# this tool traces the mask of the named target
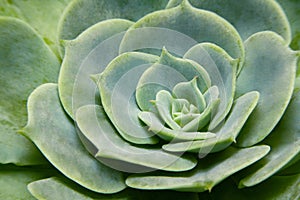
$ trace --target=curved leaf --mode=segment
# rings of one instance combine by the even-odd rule
[[[202,9],[211,11],[223,17],[231,23],[237,30],[241,36],[244,41],[253,34],[262,31],[270,30],[276,32],[281,35],[285,38],[287,44],[289,44],[291,39],[291,34],[288,20],[280,6],[273,0],[244,0],[240,3],[237,3],[236,0],[190,0],[191,4],[196,7]],[[170,0],[167,6],[169,8],[179,5],[182,0]]]
[[[240,97],[234,102],[233,107],[229,116],[222,127],[216,133],[216,137],[212,138],[202,141],[194,141],[177,143],[171,144],[167,144],[163,146],[163,149],[173,152],[179,152],[190,151],[199,153],[204,154],[220,151],[226,148],[234,142],[244,124],[253,110],[257,104],[260,95],[256,92],[250,92]]]
[[[173,130],[166,127],[164,125],[161,121],[154,113],[150,112],[142,112],[140,113],[139,114],[139,118],[148,126],[150,130],[154,132],[159,136],[165,140],[169,141],[186,140],[199,140],[211,138],[215,137],[215,133],[205,132],[188,132],[180,130]]]
[[[35,200],[35,199],[30,193],[27,189],[27,184],[28,184],[33,181],[40,180],[38,179],[49,177],[47,176],[52,175],[56,173],[52,170],[46,169],[41,168],[40,166],[37,168],[18,168],[11,166],[0,166],[0,199],[11,200]]]
[[[285,11],[288,18],[291,26],[292,36],[292,40],[290,45],[292,49],[296,50],[300,50],[300,20],[299,16],[300,10],[300,5],[299,0],[277,0]]]
[[[42,83],[51,82],[56,82],[59,69],[59,62],[56,57],[34,30],[25,23],[17,19],[8,17],[0,17],[0,86],[0,91],[1,95],[0,102],[0,147],[1,151],[0,158],[0,163],[14,163],[18,165],[25,165],[40,164],[45,162],[43,158],[34,145],[21,135],[15,132],[26,124],[27,116],[26,105],[28,96],[32,90]]]
[[[142,110],[147,111],[151,110],[152,106],[151,100],[155,100],[157,92],[164,90],[171,91],[178,83],[182,82],[186,82],[192,80],[197,75],[197,84],[201,92],[205,91],[211,86],[211,82],[209,76],[202,66],[190,60],[178,58],[172,55],[163,47],[162,53],[159,60],[143,73],[138,83],[136,91],[136,100],[139,106]]]
[[[223,151],[215,155],[209,155],[199,162],[198,166],[193,170],[189,172],[185,172],[178,174],[156,175],[147,174],[149,175],[132,175],[127,178],[126,184],[130,187],[141,189],[169,189],[182,191],[203,192],[201,191],[211,190],[213,187],[224,179],[238,171],[252,164],[267,154],[270,149],[268,146],[257,146],[253,147],[241,149],[230,147]]]
[[[20,19],[28,23],[31,27],[35,29],[43,39],[46,44],[49,45],[52,50],[56,55],[59,59],[59,44],[57,34],[58,23],[63,11],[68,4],[72,0],[53,0],[49,1],[45,0],[32,0],[28,1],[13,0],[9,1],[0,1],[0,15],[15,17]]]
[[[237,88],[236,90],[237,96],[249,91],[255,90],[260,93],[260,98],[257,106],[250,117],[247,121],[237,140],[239,146],[250,146],[263,140],[268,135],[278,122],[282,116],[289,102],[293,92],[296,73],[296,66],[298,55],[288,47],[280,36],[273,32],[267,32],[262,32],[252,35],[245,43],[246,55],[244,67],[237,80]]]
[[[59,28],[59,38],[61,39],[68,40],[76,38],[79,34],[90,26],[99,22],[103,20],[115,18],[121,18],[130,20],[135,21],[150,12],[157,10],[163,9],[169,0],[129,0],[131,1],[117,0],[112,1],[110,0],[88,0],[90,1],[82,0],[73,0],[66,9],[60,21]]]
[[[212,130],[218,126],[220,122],[224,119],[230,110],[234,97],[236,78],[236,73],[238,61],[233,59],[221,48],[211,43],[201,43],[191,48],[184,56],[184,58],[190,59],[195,61],[201,65],[206,70],[209,75],[211,79],[211,84],[217,86],[219,91],[220,104],[213,114],[208,130]]]
[[[252,166],[247,170],[247,174],[240,182],[240,187],[247,187],[252,186],[261,182],[265,180],[274,174],[286,165],[295,157],[300,153],[300,95],[300,91],[293,96],[293,97],[284,115],[279,124],[272,133],[271,135],[264,140],[264,143],[269,145],[272,149],[270,153],[265,157],[261,160]]]
[[[104,72],[94,78],[99,88],[103,107],[106,113],[115,127],[123,138],[133,143],[140,144],[154,144],[158,142],[157,138],[143,127],[138,118],[138,114],[140,111],[135,101],[135,92],[139,78],[145,70],[149,68],[154,63],[155,63],[159,57],[148,54],[135,52],[131,52],[120,55],[111,62],[109,64]]]
[[[121,173],[103,165],[91,156],[83,147],[77,135],[72,121],[68,118],[60,104],[56,84],[44,84],[36,89],[30,96],[28,102],[28,106],[29,116],[28,123],[22,132],[34,142],[46,158],[61,172],[66,176],[84,187],[96,192],[105,193],[114,193],[122,190],[126,187],[123,181],[122,173]]]
[[[238,33],[231,24],[214,13],[192,7],[187,0],[184,0],[180,5],[174,8],[154,12],[145,16],[135,23],[127,32],[124,37],[120,47],[120,52],[125,52],[143,48],[150,48],[156,46],[160,49],[164,46],[171,52],[173,52],[182,57],[187,50],[196,44],[190,41],[194,40],[197,42],[212,42],[222,47],[234,58],[239,58],[242,64],[244,56],[244,50],[242,41]],[[177,35],[170,33],[168,30],[185,35],[187,37],[179,37],[179,41]],[[152,33],[153,28],[163,28],[155,34]],[[164,37],[172,39],[165,40]],[[151,26],[150,30],[146,28]]]
[[[150,148],[145,146],[141,147],[136,147],[120,138],[113,127],[109,122],[103,110],[100,106],[92,105],[82,107],[78,110],[76,120],[81,131],[90,145],[95,148],[94,154],[100,161],[105,163],[110,166],[122,171],[138,173],[141,172],[153,171],[153,169],[157,169],[169,171],[183,171],[191,169],[196,165],[196,161],[183,156],[170,154],[161,150],[160,148]],[[116,160],[115,162],[107,159],[112,159]]]
[[[123,36],[123,32],[128,29],[132,22],[120,19],[111,19],[113,20],[108,20],[98,23],[86,30],[74,40],[70,41],[65,41],[65,55],[60,72],[59,79],[59,95],[66,112],[73,118],[78,108],[84,105],[93,104],[99,104],[99,95],[97,92],[97,87],[90,77],[90,75],[102,72],[109,62],[118,55],[119,45]]]

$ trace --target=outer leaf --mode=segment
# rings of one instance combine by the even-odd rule
[[[263,181],[271,176],[282,168],[290,162],[293,158],[299,154],[300,150],[300,91],[294,95],[284,115],[279,124],[268,138],[263,141],[270,146],[272,150],[268,155],[247,170],[247,176],[241,180],[240,185],[241,187],[245,186],[247,187],[252,186]]]
[[[239,146],[250,146],[263,140],[268,135],[278,122],[282,116],[290,100],[293,91],[296,72],[297,53],[290,50],[283,39],[280,36],[273,32],[260,32],[250,37],[245,43],[246,52],[245,65],[240,75],[237,80],[237,96],[249,91],[255,90],[260,93],[260,98],[257,106],[248,120],[238,138],[237,139]]]
[[[11,166],[0,166],[0,199],[7,200],[33,200],[35,199],[30,193],[27,189],[27,184],[31,182],[39,179],[44,178],[54,173],[53,172],[52,170],[42,169],[41,167],[37,168],[18,168]]]
[[[291,48],[295,50],[300,50],[300,20],[299,16],[300,10],[300,4],[299,0],[277,0],[285,11],[288,18],[291,26],[292,36]]]
[[[241,3],[237,3],[236,0],[190,0],[191,4],[196,7],[202,9],[211,11],[223,17],[231,23],[237,29],[243,40],[245,40],[253,34],[257,32],[264,31],[268,30],[276,32],[281,35],[285,38],[287,45],[291,39],[291,34],[290,30],[289,23],[284,13],[279,5],[273,0],[245,0]],[[173,7],[179,4],[183,0],[170,0],[167,6],[167,8]]]
[[[195,61],[205,68],[205,69],[210,76],[212,84],[218,87],[219,92],[220,104],[218,108],[213,115],[208,129],[212,130],[218,126],[220,122],[224,119],[230,110],[234,97],[236,78],[235,76],[238,64],[238,60],[235,60],[228,55],[223,49],[211,43],[201,43],[191,48],[184,56],[184,58],[190,59]]]
[[[125,30],[132,24],[130,21],[119,19],[111,19],[113,20],[108,20],[98,23],[86,30],[74,40],[70,41],[65,41],[65,55],[59,77],[59,88],[60,98],[67,113],[73,118],[78,108],[84,105],[93,104],[99,104],[99,96],[97,87],[90,77],[90,75],[102,72],[109,62],[118,55],[119,46]]]
[[[161,175],[156,176],[154,175],[132,175],[127,178],[126,183],[130,187],[142,189],[169,189],[182,191],[186,191],[201,192],[206,190],[210,190],[217,184],[229,176],[242,169],[252,164],[267,154],[270,149],[268,146],[256,146],[251,148],[238,149],[230,147],[223,151],[217,154],[208,156],[199,162],[197,168],[189,172],[177,174]]]
[[[0,102],[0,147],[1,151],[0,158],[0,163],[14,163],[19,165],[40,164],[45,161],[32,143],[22,136],[15,132],[26,124],[27,116],[26,105],[27,99],[31,91],[40,84],[48,82],[56,82],[59,69],[59,63],[56,57],[34,30],[25,23],[15,18],[4,17],[0,17],[0,86],[0,91],[1,95]]]
[[[90,26],[99,22],[103,20],[115,18],[120,18],[127,19],[135,21],[141,17],[153,11],[163,9],[169,0],[132,0],[128,1],[120,0],[88,0],[90,1],[82,0],[73,0],[71,4],[66,9],[62,18],[60,22],[59,29],[59,38],[61,39],[68,40],[76,38],[80,33]]]
[[[48,160],[60,171],[67,177],[68,177],[79,184],[95,192],[108,193],[114,193],[122,190],[126,187],[123,182],[123,178],[121,173],[105,166],[100,163],[91,156],[82,145],[76,133],[73,123],[69,120],[60,104],[56,84],[44,84],[36,89],[29,97],[28,104],[29,117],[27,126],[23,129],[23,133],[33,141]]]
[[[24,21],[30,24],[39,34],[43,39],[51,48],[55,54],[59,57],[59,47],[57,35],[58,22],[62,14],[64,9],[71,0],[50,0],[52,1],[44,0],[32,0],[28,1],[20,0],[13,0],[5,2],[5,0],[0,1],[0,15],[10,16],[19,18]]]
[[[190,151],[205,154],[220,151],[226,148],[234,142],[241,129],[251,113],[257,104],[259,96],[258,92],[250,92],[242,96],[237,99],[234,104],[231,112],[229,116],[222,127],[216,133],[216,137],[202,141],[194,141],[178,143],[164,145],[163,148],[168,151],[177,152]]]
[[[125,52],[143,48],[161,48],[164,46],[171,52],[173,52],[182,57],[188,49],[196,44],[189,41],[194,40],[197,42],[212,42],[222,47],[234,58],[240,58],[242,63],[244,55],[244,50],[241,38],[232,25],[214,13],[198,9],[191,6],[187,0],[184,0],[180,5],[175,8],[154,12],[144,17],[134,24],[126,33],[120,47],[120,52]],[[171,36],[169,30],[186,35],[187,38],[181,37],[181,39],[173,39],[173,34]],[[158,29],[159,31],[155,33],[153,28],[164,28],[162,29]],[[172,40],[165,40],[165,38],[172,38]],[[187,46],[186,44],[190,44],[192,46]],[[177,38],[176,33],[174,38]],[[146,27],[152,27],[149,29]],[[181,44],[184,44],[182,48]]]
[[[138,118],[138,114],[140,111],[135,101],[135,92],[138,81],[143,72],[159,59],[158,57],[153,55],[135,52],[131,52],[120,55],[116,58],[108,65],[106,70],[97,77],[94,78],[99,88],[103,107],[106,113],[122,137],[128,141],[137,144],[154,144],[158,142],[157,138],[144,127],[143,127]]]
[[[136,147],[120,138],[106,117],[103,109],[99,106],[89,105],[91,106],[85,106],[79,109],[76,116],[76,120],[81,131],[85,139],[86,146],[90,149],[92,154],[96,156],[100,161],[105,163],[110,166],[123,171],[136,173],[141,172],[152,171],[153,169],[159,169],[169,171],[183,171],[191,169],[196,165],[196,161],[183,156],[170,154],[161,150],[160,148],[150,148],[145,146],[141,147]],[[108,160],[113,159],[115,160]]]
[[[53,177],[46,179],[37,181],[30,183],[28,187],[30,191],[35,197],[39,199],[56,200],[63,200],[67,199],[78,200],[90,200],[94,199],[103,200],[141,200],[139,199],[147,200],[151,200],[154,198],[158,200],[162,200],[170,198],[181,199],[194,200],[198,200],[197,194],[193,193],[183,193],[171,191],[144,191],[128,189],[119,193],[110,195],[97,194],[89,192],[90,191],[83,190],[77,187],[73,184],[69,182],[65,182],[62,178]]]

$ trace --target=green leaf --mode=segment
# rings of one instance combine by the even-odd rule
[[[188,82],[183,82],[178,84],[173,88],[172,92],[175,97],[179,99],[184,99],[188,100],[189,103],[192,104],[197,107],[199,112],[202,112],[206,107],[206,102],[203,95],[199,89],[197,85],[197,76],[190,81]]]
[[[154,113],[150,112],[144,112],[146,111],[139,113],[139,118],[149,127],[149,131],[152,131],[165,140],[170,141],[172,140],[173,142],[179,140],[201,140],[215,137],[215,133],[205,132],[188,132],[181,130],[173,130],[166,127],[164,125],[161,121]]]
[[[7,0],[6,2],[4,1],[0,2],[0,15],[16,17],[28,23],[31,27],[35,29],[43,39],[50,47],[55,54],[59,57],[59,45],[57,35],[58,22],[63,13],[64,9],[71,0],[53,0],[49,1],[45,0],[32,0],[28,1],[22,0]]]
[[[200,64],[206,70],[209,75],[211,79],[211,84],[218,87],[220,102],[219,106],[212,117],[208,130],[213,130],[224,119],[230,110],[234,97],[236,78],[236,73],[238,61],[233,59],[221,48],[211,43],[201,43],[191,48],[184,56],[184,58],[193,60]]]
[[[148,13],[158,10],[163,9],[169,0],[129,0],[131,1],[117,0],[112,1],[110,0],[88,0],[90,1],[82,0],[73,0],[66,9],[60,21],[59,28],[59,38],[61,39],[68,40],[76,38],[80,33],[92,25],[97,23],[103,20],[115,18],[119,18],[128,19],[133,21],[137,20]]]
[[[216,133],[216,137],[212,138],[202,141],[194,141],[177,143],[171,144],[167,144],[163,146],[163,149],[173,152],[179,152],[190,151],[200,153],[211,153],[215,152],[220,151],[226,148],[234,142],[240,131],[247,120],[249,116],[257,104],[260,95],[256,92],[250,92],[240,97],[234,102],[233,107],[229,116],[222,127]]]
[[[108,20],[98,23],[86,30],[74,40],[70,41],[65,41],[65,56],[62,65],[59,77],[59,92],[62,103],[67,113],[73,118],[78,108],[84,105],[93,104],[99,104],[99,96],[97,87],[90,77],[90,75],[102,72],[109,62],[118,55],[119,45],[124,34],[123,32],[132,24],[130,21],[119,19],[111,19],[113,20]]]
[[[114,193],[123,190],[126,186],[124,185],[123,178],[121,173],[103,165],[91,156],[82,145],[76,133],[76,130],[71,120],[68,118],[60,104],[56,84],[44,84],[36,89],[30,96],[28,100],[28,108],[29,114],[28,123],[24,129],[22,130],[23,134],[30,138],[36,145],[48,160],[61,172],[66,176],[84,187],[96,192],[105,193]]]
[[[253,34],[262,31],[270,30],[276,32],[281,35],[285,38],[287,44],[290,42],[291,38],[289,23],[283,11],[279,5],[273,0],[244,0],[238,4],[235,0],[190,0],[191,4],[196,7],[202,9],[211,11],[219,15],[230,22],[237,30],[241,36],[244,41]],[[179,5],[182,0],[170,0],[167,6],[169,8]]]
[[[1,151],[0,158],[0,163],[14,163],[18,165],[28,165],[45,163],[44,159],[34,145],[21,135],[15,133],[26,124],[27,116],[26,105],[28,96],[32,90],[42,83],[52,82],[56,82],[59,70],[59,62],[56,57],[34,30],[25,23],[17,19],[8,17],[0,17],[0,86],[0,91],[1,95],[0,102],[0,147]]]
[[[174,8],[154,12],[145,16],[135,23],[126,33],[120,47],[120,52],[125,52],[143,48],[151,48],[155,47],[160,49],[164,46],[171,52],[173,52],[182,57],[186,51],[197,43],[204,42],[212,42],[222,47],[234,58],[240,58],[241,63],[243,62],[244,50],[242,41],[238,33],[231,24],[214,13],[192,7],[187,0],[184,0],[180,5]]]
[[[103,162],[112,167],[122,171],[139,173],[138,172],[152,171],[153,169],[159,169],[169,171],[183,171],[191,169],[196,165],[195,159],[190,159],[184,156],[170,154],[161,150],[160,148],[150,148],[146,146],[141,147],[135,146],[121,139],[118,135],[114,128],[109,122],[103,110],[100,106],[93,105],[89,105],[80,108],[77,113],[76,120],[81,131],[84,136],[87,144],[94,148],[93,153],[101,162]]]
[[[0,165],[0,199],[11,200],[33,200],[35,199],[30,193],[27,189],[27,184],[28,184],[33,181],[48,177],[49,176],[55,174],[54,170],[45,169],[40,166],[35,168],[19,168],[12,166]]]
[[[296,50],[300,50],[300,20],[299,16],[300,10],[300,5],[299,0],[277,0],[285,11],[288,18],[291,26],[292,36],[292,40],[290,45],[292,49]]]
[[[138,200],[136,199],[150,200],[154,198],[158,200],[161,200],[173,198],[177,199],[198,200],[196,193],[183,193],[171,191],[144,191],[138,190],[128,189],[116,194],[109,195],[90,193],[92,192],[77,187],[73,184],[64,180],[64,179],[56,177],[45,179],[33,182],[28,185],[28,188],[33,195],[38,199],[57,200],[63,200],[67,199],[78,200]]]
[[[172,55],[164,48],[163,49],[159,61],[154,64],[147,70],[143,74],[140,78],[137,86],[136,93],[136,100],[139,106],[143,111],[150,111],[153,105],[150,101],[156,99],[156,95],[160,90],[164,90],[171,91],[178,83],[182,82],[186,82],[192,80],[197,75],[197,84],[201,92],[205,91],[211,86],[211,82],[209,76],[203,67],[193,61],[185,59],[178,58]]]
[[[266,31],[255,34],[248,39],[245,43],[246,55],[244,67],[237,80],[237,87],[236,92],[238,96],[246,92],[254,90],[260,92],[260,98],[257,106],[250,117],[247,121],[237,140],[239,146],[251,146],[263,140],[268,135],[278,122],[282,116],[289,102],[293,92],[296,73],[296,65],[299,55],[288,47],[285,42],[280,36],[273,32]]]
[[[247,187],[252,186],[261,182],[265,180],[274,174],[286,165],[295,157],[299,154],[300,150],[300,92],[297,92],[293,97],[284,115],[279,124],[271,134],[264,141],[264,143],[270,146],[272,150],[268,155],[258,162],[253,165],[246,171],[246,175],[240,182],[240,187]],[[298,158],[299,161],[299,155]]]
[[[201,192],[203,191],[210,190],[217,184],[229,176],[242,169],[252,164],[267,154],[270,149],[268,146],[256,146],[254,147],[239,149],[230,147],[223,151],[217,154],[213,155],[209,155],[204,158],[199,162],[197,167],[193,170],[189,172],[185,172],[178,174],[170,174],[162,175],[158,174],[150,175],[152,174],[144,175],[132,175],[127,178],[126,184],[130,187],[141,189],[169,189],[183,191]]]
[[[149,54],[134,52],[122,54],[111,61],[104,72],[94,79],[99,87],[103,107],[106,113],[120,134],[124,139],[136,144],[154,144],[158,142],[157,138],[145,128],[143,127],[138,118],[138,114],[140,111],[135,101],[135,91],[140,77],[144,71],[157,61],[158,57]]]

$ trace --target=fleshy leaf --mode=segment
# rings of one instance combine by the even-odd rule
[[[217,184],[229,176],[242,169],[252,164],[267,154],[270,149],[268,146],[257,146],[249,148],[239,149],[233,147],[229,147],[225,150],[217,154],[213,155],[209,155],[201,160],[198,165],[195,169],[189,172],[185,172],[178,174],[156,175],[147,174],[149,175],[132,175],[127,178],[126,184],[130,187],[141,189],[169,189],[183,191],[201,192],[203,191],[210,190]]]
[[[145,16],[135,23],[127,32],[124,37],[120,47],[120,52],[125,52],[145,48],[157,48],[162,49],[163,45],[171,52],[181,56],[190,48],[196,44],[191,41],[195,40],[197,43],[204,42],[212,42],[222,47],[234,58],[240,58],[241,64],[244,56],[244,50],[242,41],[238,33],[231,24],[214,13],[192,7],[187,0],[184,0],[180,5],[174,8],[154,12]],[[179,38],[176,34],[170,33],[170,30],[187,36]],[[155,27],[157,31],[152,31]],[[165,38],[172,38],[170,39],[165,40]]]
[[[203,95],[199,89],[197,85],[197,76],[195,79],[194,77],[191,81],[187,82],[183,82],[178,84],[173,88],[172,92],[175,97],[179,99],[184,99],[188,100],[188,102],[192,104],[198,108],[199,112],[202,112],[206,107],[206,102]]]
[[[119,193],[115,194],[108,195],[91,193],[91,192],[79,188],[61,178],[55,177],[50,178],[36,181],[29,184],[28,187],[30,191],[37,199],[58,200],[72,199],[73,200],[134,200],[140,199],[147,200],[151,200],[154,198],[158,200],[163,200],[169,198],[174,198],[192,200],[198,200],[197,193],[183,193],[171,191],[143,191],[139,190],[127,189]]]
[[[201,92],[203,92],[212,85],[209,76],[202,66],[190,60],[178,58],[172,55],[163,47],[162,53],[158,62],[154,64],[147,70],[143,74],[140,79],[136,91],[136,99],[139,106],[143,111],[149,111],[152,107],[151,100],[155,100],[157,92],[163,90],[171,91],[178,83],[182,82],[186,82],[192,80],[197,75],[197,84]]]
[[[190,0],[191,4],[196,7],[202,9],[211,11],[219,15],[230,22],[237,30],[241,36],[244,41],[250,36],[255,33],[268,30],[276,32],[281,35],[285,38],[287,45],[291,39],[291,34],[288,20],[280,6],[275,1],[271,0],[245,0],[241,3],[237,3],[236,0]],[[170,0],[166,8],[171,8],[175,6],[179,5],[182,0]]]
[[[240,186],[244,186],[248,187],[260,183],[274,174],[286,165],[295,157],[299,154],[300,150],[300,91],[293,96],[293,97],[284,115],[279,124],[271,134],[264,141],[264,143],[270,145],[272,150],[268,155],[258,162],[249,168],[246,175],[240,182]]]
[[[211,138],[215,137],[215,133],[205,132],[188,132],[180,130],[173,130],[166,127],[164,125],[161,121],[154,113],[150,112],[142,112],[139,114],[139,118],[148,126],[150,130],[154,132],[159,136],[165,140],[169,141],[186,140],[199,140]]]
[[[128,1],[120,0],[100,0],[88,0],[90,1],[82,0],[73,0],[66,9],[62,18],[60,22],[59,29],[59,38],[61,39],[68,40],[76,38],[80,33],[92,25],[97,23],[103,20],[117,18],[121,18],[130,20],[135,21],[150,12],[157,10],[163,9],[169,0],[132,0]]]
[[[78,110],[76,120],[81,131],[85,138],[87,143],[95,148],[94,154],[100,161],[105,163],[110,166],[123,171],[136,173],[141,172],[152,171],[153,169],[159,169],[169,171],[183,171],[191,169],[196,165],[196,161],[193,159],[188,159],[184,156],[170,154],[161,150],[160,148],[150,148],[145,146],[141,147],[136,147],[120,138],[114,128],[109,122],[103,110],[100,106],[92,105],[82,107]]]
[[[236,73],[238,61],[233,59],[221,48],[211,43],[201,43],[191,48],[184,56],[184,58],[190,59],[195,61],[205,68],[210,76],[212,85],[214,85],[218,87],[220,101],[220,105],[216,111],[215,116],[213,116],[208,129],[213,130],[226,116],[230,110],[233,101],[235,89],[236,77]]]
[[[300,20],[299,16],[300,10],[300,5],[299,0],[277,0],[285,11],[288,18],[291,26],[292,36],[292,40],[290,45],[292,49],[296,50],[300,50]]]
[[[108,20],[98,23],[86,30],[75,39],[71,41],[65,41],[65,54],[59,77],[59,92],[62,103],[67,113],[73,118],[78,108],[84,105],[93,104],[99,104],[99,96],[97,87],[90,77],[91,74],[101,73],[110,61],[118,55],[119,45],[124,34],[123,32],[128,29],[132,22],[120,19],[111,19],[113,20]]]
[[[105,71],[95,78],[95,80],[99,88],[103,107],[106,113],[115,127],[123,138],[133,143],[140,144],[154,144],[158,142],[157,138],[145,128],[143,127],[138,118],[138,114],[140,111],[135,101],[135,91],[140,77],[144,71],[157,61],[158,57],[149,54],[134,52],[125,53],[117,57],[111,62],[110,62]]]
[[[250,146],[263,140],[268,135],[278,122],[282,116],[289,102],[293,92],[296,73],[297,53],[293,51],[286,45],[284,40],[280,36],[273,32],[266,31],[255,34],[248,39],[245,43],[246,55],[244,67],[237,80],[237,87],[236,92],[237,96],[253,90],[260,92],[260,98],[257,106],[247,121],[237,139],[237,141],[239,146]]]
[[[40,166],[35,168],[18,168],[13,166],[9,166],[3,165],[5,166],[0,166],[0,199],[11,200],[19,200],[23,199],[30,200],[35,200],[35,199],[30,193],[27,189],[27,184],[31,183],[30,182],[38,180],[42,178],[45,178],[54,174],[55,174],[54,170],[45,169]]]
[[[22,132],[34,142],[46,158],[61,172],[66,176],[84,187],[96,192],[107,193],[114,193],[123,190],[126,186],[124,185],[122,173],[121,173],[103,165],[90,155],[82,145],[76,133],[75,127],[70,119],[68,118],[60,104],[56,84],[44,84],[33,91],[28,100],[28,106],[29,116],[28,123]]]
[[[26,124],[27,116],[26,105],[27,99],[31,91],[39,85],[43,83],[52,82],[56,82],[59,70],[59,62],[56,57],[34,30],[25,23],[17,19],[8,17],[0,17],[0,77],[0,91],[1,95],[0,102],[0,147],[1,151],[0,156],[0,163],[14,163],[18,165],[25,165],[40,164],[46,162],[40,153],[33,144],[21,135],[15,132]]]
[[[57,35],[58,22],[65,8],[71,0],[53,0],[49,1],[33,0],[27,1],[21,0],[12,0],[7,2],[3,1],[0,2],[0,15],[16,17],[28,23],[31,27],[35,29],[43,39],[47,45],[49,45],[53,52],[59,57],[59,47]]]
[[[164,145],[163,148],[168,151],[177,152],[190,151],[200,153],[206,153],[204,154],[220,151],[226,148],[234,142],[241,129],[251,113],[257,104],[260,95],[256,92],[250,92],[238,98],[235,102],[227,120],[226,120],[224,124],[219,131],[216,132],[216,137],[202,141],[194,141],[178,143]]]

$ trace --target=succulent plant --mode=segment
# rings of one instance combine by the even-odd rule
[[[300,22],[299,18],[300,0],[246,0],[239,2],[232,0],[104,0],[4,1],[0,1],[0,77],[1,89],[0,111],[0,199],[172,199],[296,199],[300,198],[299,154],[300,150],[300,82],[299,76]]]

